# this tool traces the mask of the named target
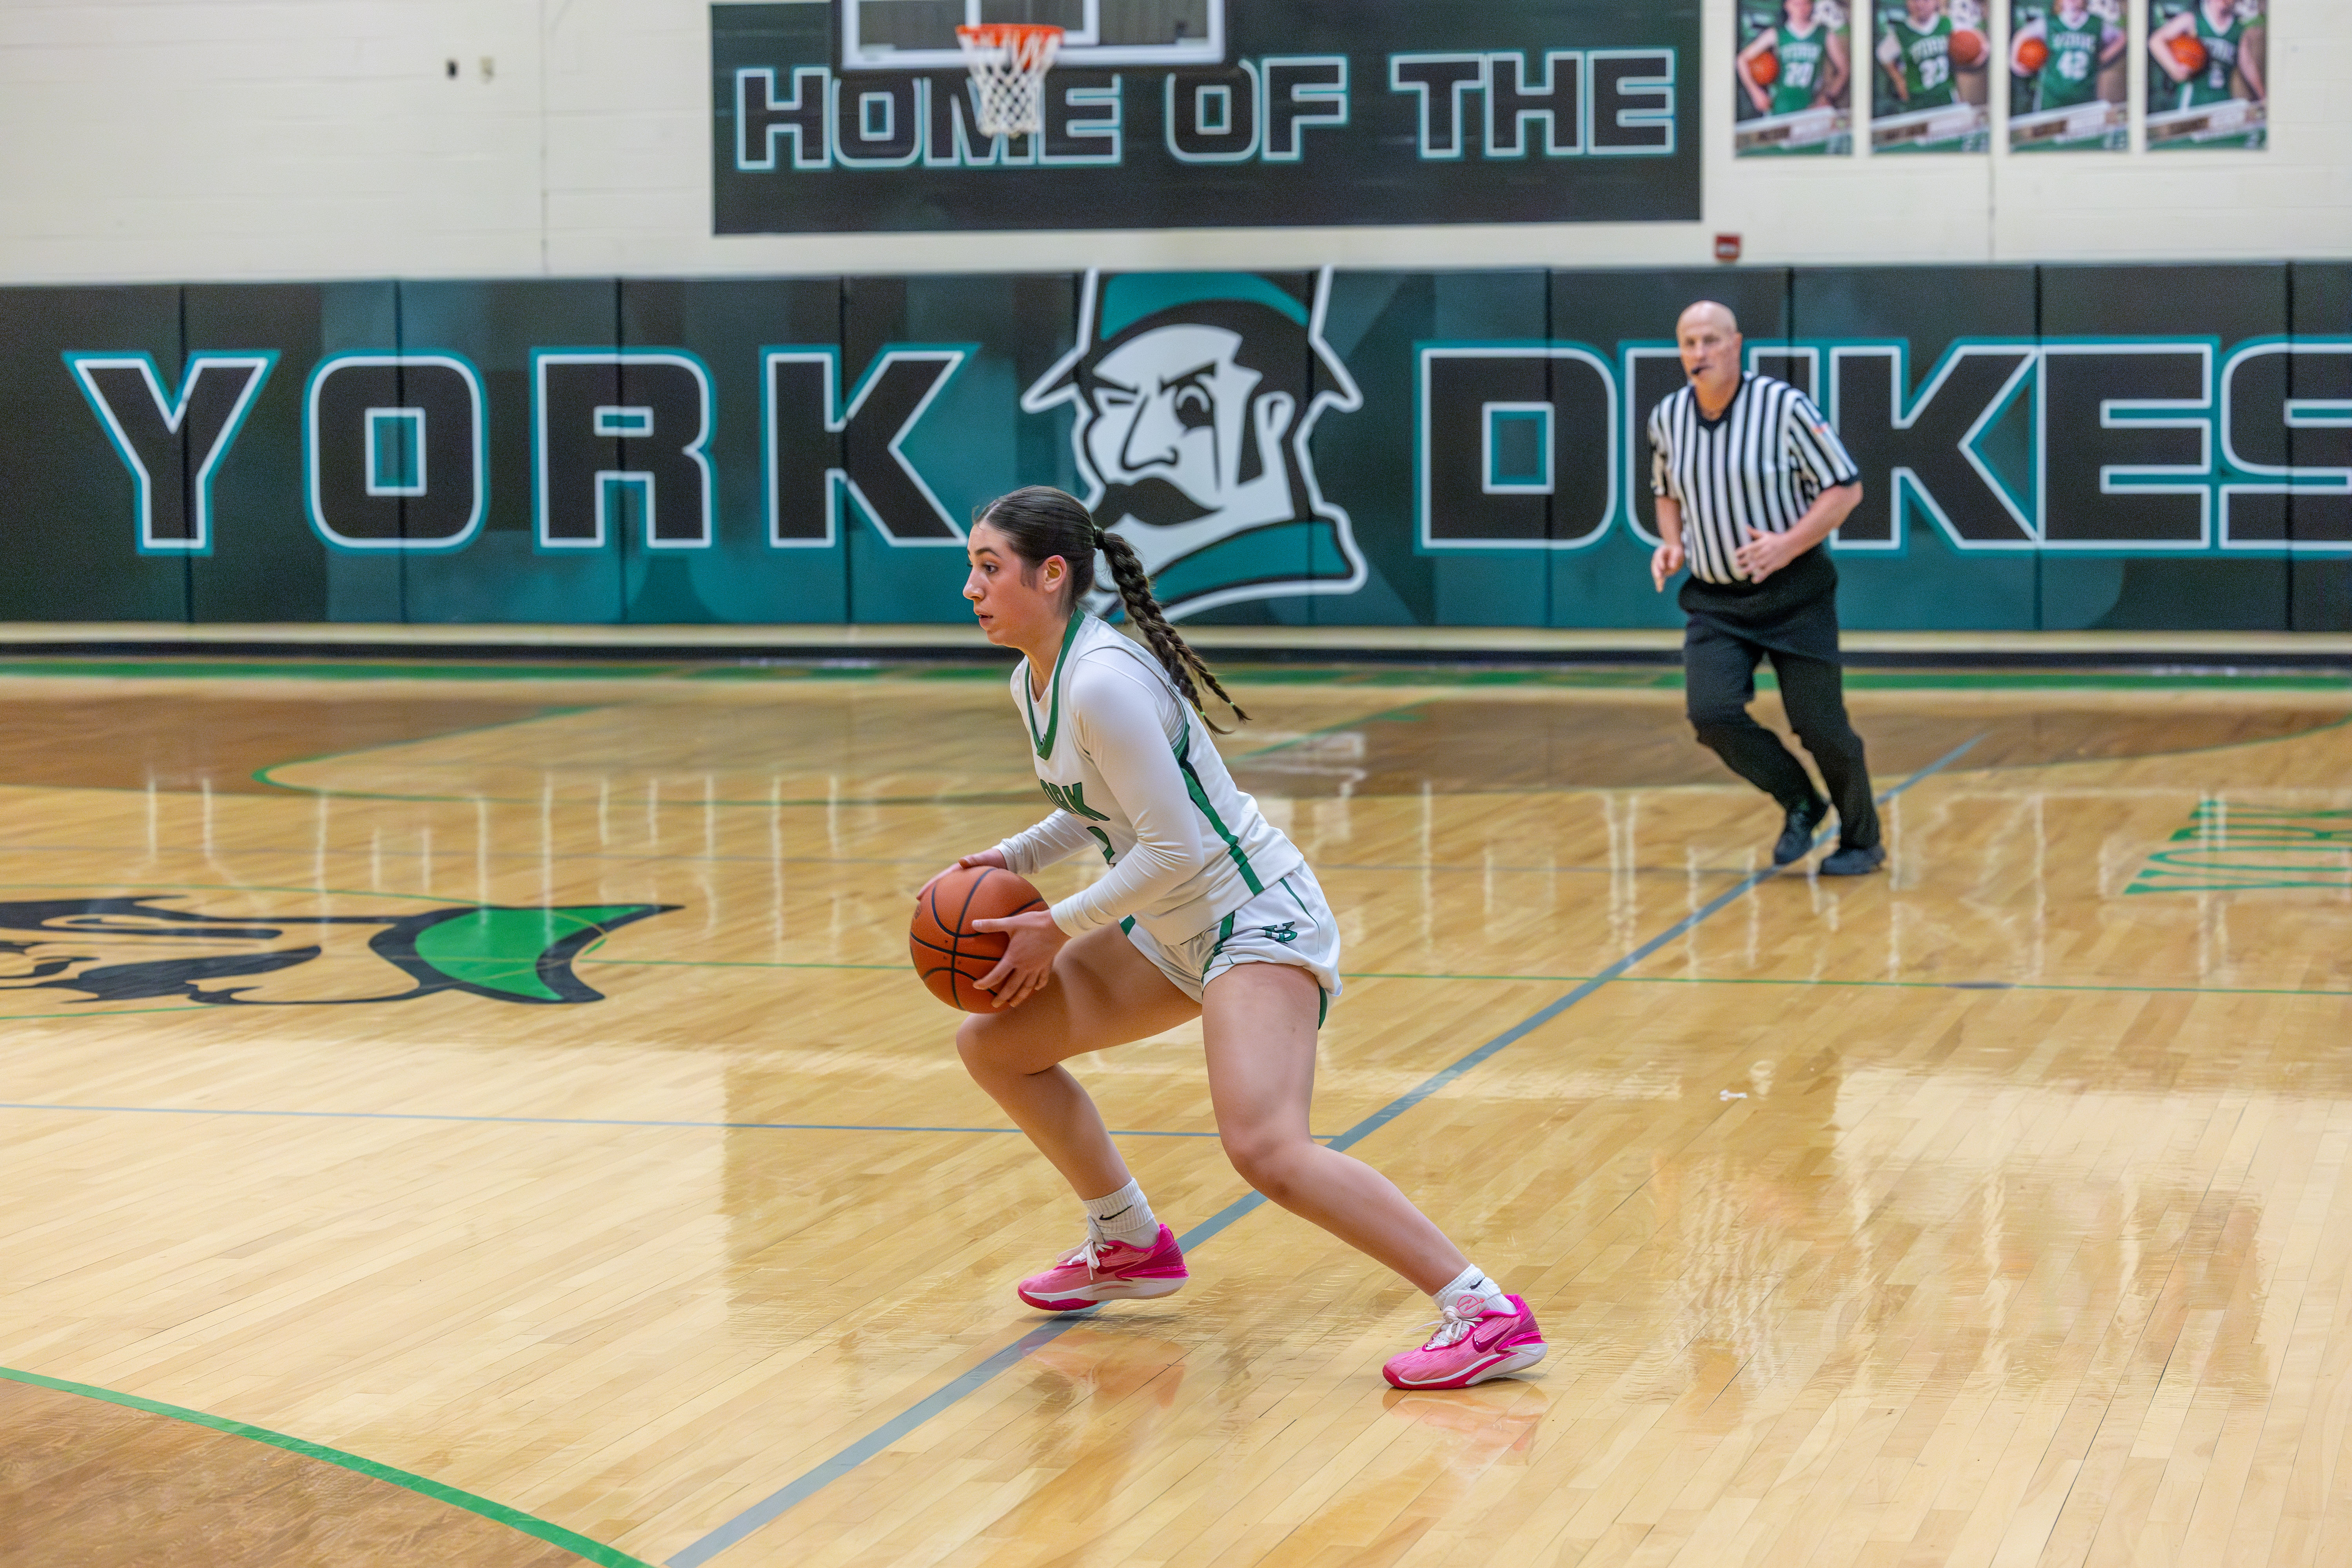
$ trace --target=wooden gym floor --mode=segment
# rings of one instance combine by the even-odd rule
[[[1219,1156],[1191,1031],[1120,1050],[1085,1069],[1160,1212],[1191,1237],[1194,1282],[1181,1297],[1056,1325],[1021,1308],[1010,1284],[1075,1239],[1069,1195],[958,1068],[945,1011],[905,968],[907,900],[929,872],[1042,811],[1001,680],[949,670],[350,668],[18,662],[0,683],[0,1563],[1514,1565],[2344,1564],[2352,1533],[2352,687],[2319,679],[1858,677],[1853,703],[1884,790],[1893,874],[1843,884],[1759,874],[1772,813],[1687,739],[1671,678],[1646,669],[1536,676],[1260,671],[1236,771],[1311,856],[1344,923],[1350,982],[1326,1030],[1316,1127],[1386,1169],[1539,1314],[1554,1350],[1529,1377],[1457,1394],[1398,1394],[1377,1372],[1431,1314],[1402,1283],[1245,1191]]]

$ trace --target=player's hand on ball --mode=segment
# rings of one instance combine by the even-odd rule
[[[918,891],[917,898],[919,902],[927,895],[930,888],[941,877],[954,870],[979,868],[1009,868],[1001,849],[992,847],[987,850],[961,858],[950,866],[943,868],[926,882]]]
[[[1759,583],[1784,566],[1796,552],[1790,536],[1784,533],[1762,531],[1742,525],[1748,539],[1735,552],[1735,561],[1751,582]]]
[[[1068,939],[1046,910],[1034,910],[1001,919],[986,919],[971,921],[972,930],[1006,933],[1009,942],[1004,955],[993,969],[972,984],[995,997],[999,1010],[1018,1006],[1051,978],[1055,956]]]
[[[1682,568],[1685,554],[1681,544],[1675,542],[1660,542],[1654,552],[1652,563],[1652,573],[1656,591],[1663,592],[1666,580]]]

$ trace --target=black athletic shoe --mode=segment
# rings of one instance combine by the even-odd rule
[[[1883,847],[1874,846],[1869,847],[1843,847],[1824,858],[1816,868],[1820,876],[1856,876],[1867,874],[1880,868],[1886,858]]]
[[[1804,807],[1787,812],[1785,827],[1773,850],[1773,863],[1776,867],[1784,866],[1801,858],[1811,850],[1814,833],[1828,815],[1828,802],[1817,800]]]

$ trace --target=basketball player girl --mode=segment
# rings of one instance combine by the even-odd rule
[[[2233,71],[2243,79],[2249,99],[2260,102],[2266,91],[2257,50],[2247,47],[2247,35],[2258,27],[2241,13],[2235,0],[2200,0],[2151,32],[2148,49],[2160,70],[2178,87],[2169,108],[2184,110],[2232,100],[2237,95],[2231,79]],[[2176,39],[2192,38],[2201,50],[2202,64],[2193,67],[2182,61],[2175,47]],[[2199,50],[2190,50],[2189,58],[2199,58]]]
[[[2034,82],[2034,110],[2044,111],[2078,106],[2098,98],[2098,75],[2122,57],[2127,46],[2123,31],[2092,12],[2089,0],[2060,0],[2046,17],[2037,17],[2018,29],[2011,42],[2011,74]]]
[[[1905,112],[1946,107],[1958,101],[1950,44],[1956,29],[1942,0],[1907,0],[1907,14],[1888,18],[1877,53]]]
[[[1783,21],[1762,32],[1736,57],[1736,70],[1759,114],[1778,115],[1795,113],[1825,103],[1834,102],[1842,94],[1848,67],[1842,31],[1834,31],[1817,19],[1814,0],[1783,0]],[[1778,68],[1769,89],[1757,79],[1757,68],[1765,55],[1774,56]]]
[[[1135,551],[1064,491],[1033,486],[991,502],[969,532],[966,597],[990,642],[1022,651],[1011,691],[1044,789],[1057,807],[1039,825],[956,863],[1029,874],[1076,853],[1098,852],[1110,868],[1090,887],[1044,910],[974,924],[1008,934],[1004,959],[977,982],[997,1003],[960,1027],[957,1045],[969,1071],[1069,1183],[1084,1209],[1086,1240],[1017,1288],[1022,1300],[1049,1313],[1174,1293],[1188,1276],[1174,1234],[1158,1219],[1066,1060],[1202,1020],[1209,1092],[1223,1147],[1238,1173],[1261,1194],[1379,1260],[1434,1298],[1441,1315],[1426,1342],[1387,1362],[1387,1381],[1404,1389],[1465,1387],[1533,1365],[1547,1351],[1530,1310],[1486,1277],[1382,1174],[1309,1135],[1317,1030],[1341,989],[1338,925],[1303,856],[1235,785],[1210,737],[1202,685],[1244,720],[1215,678],[1165,619]],[[1095,587],[1097,552],[1108,558],[1128,618],[1148,648],[1081,608]]]

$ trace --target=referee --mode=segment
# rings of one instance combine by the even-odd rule
[[[1817,867],[1822,876],[1861,875],[1878,868],[1885,858],[1862,742],[1850,724],[1843,699],[1833,568],[1822,542],[1863,500],[1858,469],[1812,401],[1786,383],[1741,370],[1744,341],[1729,309],[1702,300],[1680,317],[1676,339],[1689,384],[1658,404],[1648,423],[1660,536],[1652,572],[1658,589],[1688,561],[1692,570],[1678,600],[1689,618],[1684,651],[1687,712],[1697,737],[1737,773],[1776,799],[1787,816],[1772,860],[1783,866],[1804,857],[1833,802],[1840,820],[1840,846]],[[1789,721],[1819,766],[1832,800],[1822,799],[1803,765],[1777,737],[1748,716],[1756,667],[1765,656],[1771,659]]]

